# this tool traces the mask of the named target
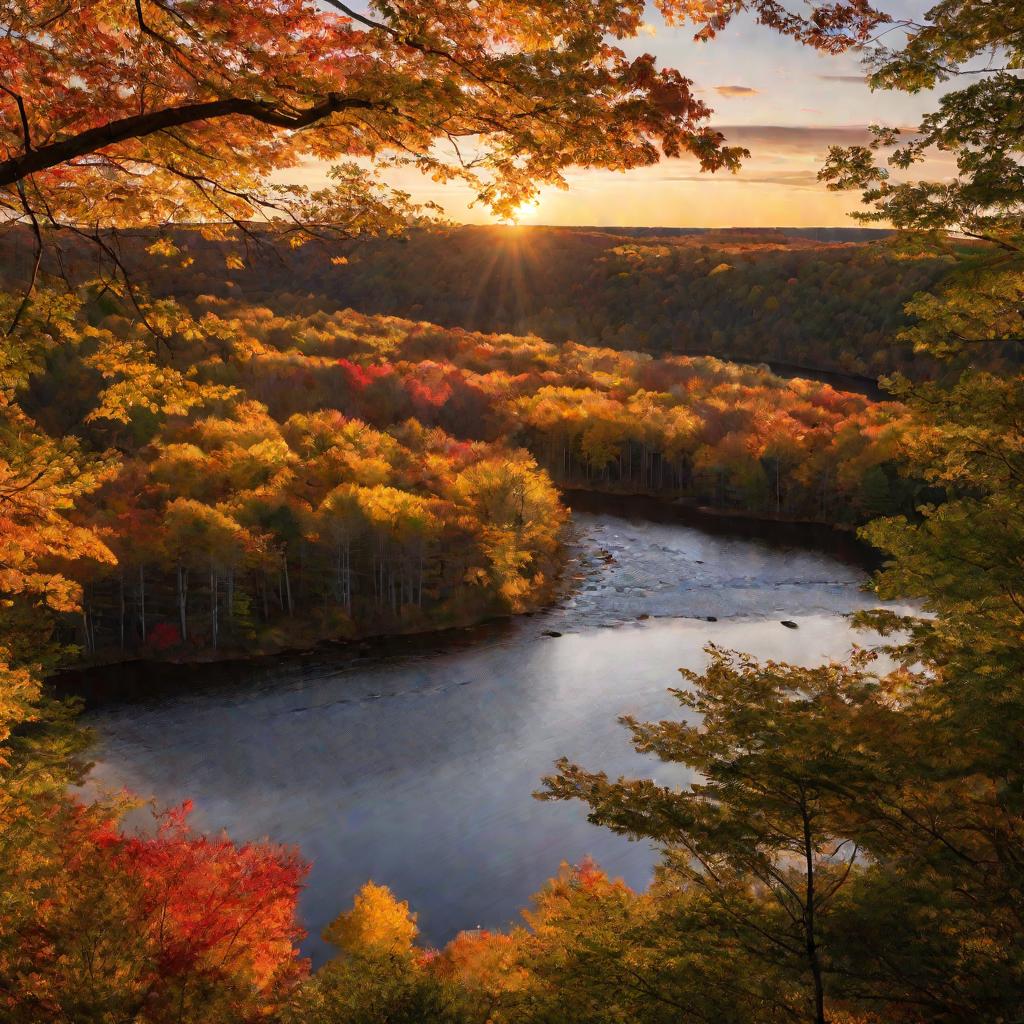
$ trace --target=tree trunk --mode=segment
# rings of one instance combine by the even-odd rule
[[[811,835],[809,816],[805,807],[802,812],[803,820],[803,832],[806,873],[805,934],[807,957],[813,981],[815,1013],[815,1024],[827,1024],[824,1007],[824,990],[821,966],[816,941],[815,906],[815,881],[814,850]]]
[[[187,602],[188,570],[183,568],[179,563],[177,570],[177,590],[181,638],[183,642],[187,640],[188,636],[187,615]]]
[[[142,643],[146,645],[147,639],[145,596],[145,586],[144,567],[140,562],[139,571],[140,618],[140,627]]]
[[[218,645],[218,590],[216,572],[212,562],[209,569],[210,582],[211,622],[211,629],[212,645],[215,650]]]
[[[347,613],[351,613],[351,579],[350,556],[350,542],[347,538],[344,544],[339,544],[337,554],[337,583],[339,600]]]
[[[293,605],[289,572],[287,554],[285,553],[283,557],[283,573],[287,610],[290,617],[293,613]]]
[[[351,541],[346,538],[344,563],[345,567],[344,586],[344,605],[348,613],[351,614],[352,608],[352,579],[351,556]]]

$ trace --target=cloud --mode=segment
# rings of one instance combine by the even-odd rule
[[[758,94],[758,90],[753,88],[739,85],[719,85],[714,87],[716,92],[725,97],[730,98],[743,98],[752,96]]]
[[[799,189],[819,189],[824,188],[818,180],[815,170],[786,170],[768,171],[745,169],[734,175],[713,175],[697,172],[685,172],[677,174],[664,174],[657,176],[656,180],[663,182],[694,182],[704,184],[728,184],[737,185],[766,184]]]
[[[869,144],[871,137],[866,126],[852,125],[817,126],[727,125],[714,124],[714,128],[726,137],[728,144],[746,147],[756,156],[768,154],[814,156],[823,157],[830,145],[848,146]]]
[[[820,74],[816,76],[819,80],[830,81],[835,81],[853,84],[866,84],[866,79],[864,75],[848,74]]]

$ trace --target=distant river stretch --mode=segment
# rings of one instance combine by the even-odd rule
[[[130,789],[164,806],[194,800],[193,824],[209,832],[224,829],[236,840],[265,839],[299,846],[312,867],[300,912],[310,935],[304,949],[318,961],[327,951],[318,934],[368,878],[388,885],[416,911],[425,941],[441,944],[463,928],[506,926],[562,861],[577,862],[588,855],[635,887],[647,885],[657,852],[587,824],[582,806],[535,802],[530,793],[560,754],[613,774],[644,774],[682,784],[686,774],[634,753],[616,716],[666,717],[679,711],[665,689],[680,684],[677,668],[703,666],[707,642],[806,665],[844,656],[856,638],[842,615],[873,603],[859,588],[866,575],[857,565],[816,551],[622,514],[576,514],[579,541],[571,572],[579,590],[555,609],[513,621],[422,640],[364,646],[360,656],[331,651],[188,671],[190,692],[104,704],[86,715],[99,737],[91,786]]]

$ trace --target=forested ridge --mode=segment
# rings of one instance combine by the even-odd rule
[[[342,251],[349,263],[303,273],[301,262],[289,279],[313,293],[369,313],[385,313],[478,330],[538,335],[555,342],[568,341],[669,354],[697,354],[744,361],[781,363],[875,377],[898,370],[926,375],[936,365],[893,340],[906,321],[902,307],[914,293],[928,287],[942,272],[942,263],[924,256],[910,260],[896,258],[884,243],[819,243],[772,232],[712,232],[698,237],[624,237],[593,231],[522,226],[514,228],[461,227],[445,231],[419,231],[402,243],[384,240],[349,243]],[[262,283],[255,272],[237,284],[259,298]]]
[[[884,123],[887,91],[940,94],[911,132],[876,125],[869,145],[829,148],[822,187],[861,192],[860,219],[895,229],[884,248],[539,232],[540,244],[566,242],[570,259],[541,260],[530,279],[523,234],[427,229],[434,214],[366,168],[397,164],[464,185],[500,219],[581,166],[624,171],[686,156],[707,173],[736,170],[748,154],[715,131],[689,79],[617,44],[646,32],[640,0],[377,2],[109,0],[83,4],[22,0],[0,6],[0,232],[16,254],[0,302],[0,1020],[29,1024],[943,1024],[1024,1020],[1024,380],[1016,357],[1024,326],[1024,11],[1016,0],[941,0],[914,22],[856,0],[785,9],[770,0],[655,0],[662,18],[721,48],[737,14],[824,54],[860,53]],[[337,954],[314,973],[299,954],[303,851],[191,830],[187,792],[146,831],[125,824],[136,797],[85,790],[90,741],[75,701],[57,701],[45,678],[66,660],[141,647],[225,646],[349,632],[362,620],[390,627],[528,605],[552,569],[563,513],[546,466],[575,484],[666,494],[779,514],[871,520],[861,534],[886,557],[874,593],[915,604],[858,615],[882,640],[837,662],[803,668],[710,647],[704,671],[683,670],[675,720],[621,719],[637,752],[682,768],[675,786],[654,775],[614,779],[567,758],[536,768],[539,799],[580,802],[592,823],[661,850],[653,885],[638,893],[589,863],[567,866],[538,893],[518,928],[464,931],[439,950],[418,944],[415,910],[370,880],[323,934]],[[801,363],[822,344],[832,365],[866,374],[903,367],[890,405],[703,357],[651,359],[662,329],[703,345],[715,323],[681,324],[694,296],[730,328],[730,355]],[[324,287],[283,290],[253,249],[321,268]],[[565,290],[535,324],[517,303],[549,280]],[[339,161],[317,188],[280,182],[309,160]],[[916,176],[937,149],[956,167],[939,181]],[[371,299],[400,303],[415,322],[377,318]],[[366,304],[334,297],[335,274],[356,291],[363,266]],[[582,312],[569,316],[575,266],[582,268]],[[416,855],[416,839],[395,822],[395,841]],[[366,238],[408,236],[408,249]]]
[[[244,256],[233,270],[224,266],[233,246],[199,237],[195,229],[119,233],[115,243],[126,264],[157,293],[178,296],[212,294],[269,306],[284,313],[351,308],[486,332],[537,335],[553,342],[571,342],[664,354],[695,354],[756,363],[771,362],[874,379],[899,370],[919,379],[944,369],[934,359],[894,340],[907,322],[904,303],[939,279],[950,263],[927,252],[910,257],[895,250],[891,240],[821,242],[779,230],[711,231],[696,235],[521,226],[419,228],[399,238],[368,238],[282,251],[261,243],[262,230],[255,226]],[[94,264],[84,248],[69,240],[64,263],[84,279]],[[189,251],[189,262],[146,254],[160,239]],[[28,243],[24,235],[6,240],[8,254]],[[1014,358],[1010,351],[992,351],[993,362]]]

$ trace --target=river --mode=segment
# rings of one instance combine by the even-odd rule
[[[582,806],[538,802],[530,797],[544,771],[563,753],[593,768],[684,783],[684,771],[635,754],[616,718],[625,712],[649,719],[678,713],[666,689],[679,683],[678,666],[701,667],[708,643],[805,664],[844,656],[856,638],[842,614],[874,603],[861,589],[863,568],[822,551],[670,521],[636,517],[625,504],[619,512],[576,512],[575,593],[549,611],[454,633],[219,666],[168,669],[176,686],[168,693],[158,672],[146,668],[121,671],[129,689],[90,708],[85,717],[98,736],[89,788],[127,788],[163,806],[194,800],[193,825],[208,831],[224,829],[236,840],[265,839],[298,846],[312,866],[300,910],[310,935],[303,948],[318,962],[327,951],[318,934],[368,878],[388,885],[417,911],[424,940],[440,944],[463,928],[506,926],[562,861],[577,862],[587,855],[637,888],[648,882],[657,854],[647,844],[630,842],[586,823]]]

